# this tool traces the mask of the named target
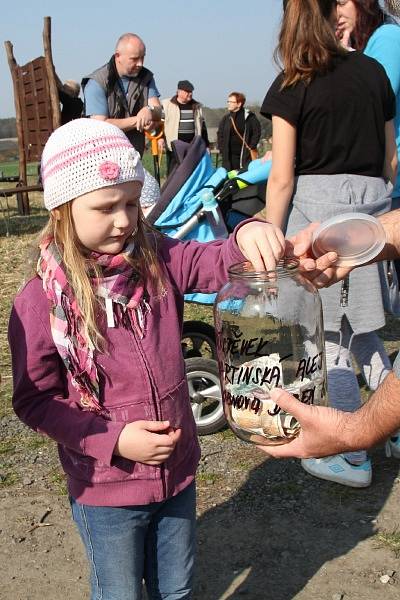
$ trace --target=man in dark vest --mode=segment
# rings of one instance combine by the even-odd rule
[[[89,117],[107,121],[122,129],[141,156],[145,146],[144,130],[153,130],[161,118],[160,95],[156,86],[152,72],[143,66],[146,50],[143,42],[137,34],[125,33],[118,39],[115,51],[109,62],[93,72],[82,80],[82,85],[85,101],[85,114]]]

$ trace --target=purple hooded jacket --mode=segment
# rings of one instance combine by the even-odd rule
[[[202,244],[194,241],[186,242],[163,238],[157,251],[166,274],[166,295],[150,297],[151,312],[147,316],[147,334],[140,340],[135,332],[120,326],[107,329],[108,345],[107,353],[96,353],[96,364],[99,372],[101,401],[110,413],[110,420],[82,408],[76,391],[54,345],[50,329],[48,301],[43,291],[41,279],[37,277],[30,280],[15,298],[9,325],[9,339],[12,355],[14,385],[13,406],[19,418],[34,430],[47,435],[58,443],[60,459],[67,476],[69,494],[81,503],[104,506],[140,505],[163,500],[176,494],[193,481],[200,454],[195,425],[190,404],[180,341],[183,317],[183,294],[187,292],[217,292],[227,280],[228,266],[244,260],[233,235],[227,240]],[[169,420],[172,426],[182,428],[181,437],[170,457],[160,466],[148,466],[112,454],[121,431],[126,423],[141,420]]]

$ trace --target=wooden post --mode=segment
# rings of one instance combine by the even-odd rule
[[[19,179],[20,185],[27,186],[26,154],[25,151],[25,141],[23,132],[22,115],[20,100],[20,90],[18,72],[18,67],[13,52],[13,46],[10,41],[5,41],[5,47],[9,66],[13,83],[14,97],[14,101],[16,116],[16,124],[18,141],[19,155]],[[18,208],[20,213],[25,215],[30,213],[29,200],[27,192],[19,192],[17,196],[18,200]]]
[[[43,42],[45,63],[46,67],[47,76],[49,84],[50,97],[52,110],[52,119],[53,129],[58,128],[61,124],[61,116],[59,96],[55,76],[55,70],[52,57],[51,40],[51,17],[44,17]]]

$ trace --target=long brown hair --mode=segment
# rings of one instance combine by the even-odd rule
[[[307,85],[315,75],[327,72],[332,66],[335,57],[347,53],[340,46],[336,38],[331,19],[333,10],[336,6],[336,0],[286,0],[285,7],[278,45],[275,52],[275,59],[282,64],[284,72],[282,87],[286,87],[303,80]]]
[[[95,295],[91,282],[91,278],[101,278],[101,271],[95,261],[90,259],[87,252],[77,237],[72,217],[71,202],[67,202],[50,213],[49,221],[39,235],[39,243],[52,239],[56,244],[61,255],[69,283],[77,300],[87,335],[97,349],[104,349],[104,337],[101,332],[104,313],[104,307],[101,300]],[[142,281],[151,284],[153,289],[161,293],[163,289],[164,277],[157,256],[157,239],[160,235],[157,231],[152,229],[144,220],[140,210],[137,227],[137,231],[134,236],[135,248],[133,256],[125,258]],[[154,243],[150,242],[152,236]]]
[[[352,46],[357,50],[364,50],[370,37],[377,28],[385,22],[390,20],[388,16],[381,7],[378,0],[353,0],[357,13],[357,17],[354,30],[351,35]]]

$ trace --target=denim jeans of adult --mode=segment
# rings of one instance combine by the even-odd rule
[[[186,600],[191,598],[195,544],[195,502],[196,492],[194,483],[175,496],[165,501],[142,506],[104,507],[83,505],[71,499],[72,513],[87,552],[91,570],[91,600],[140,600],[142,596],[142,583],[144,579],[149,600]]]

